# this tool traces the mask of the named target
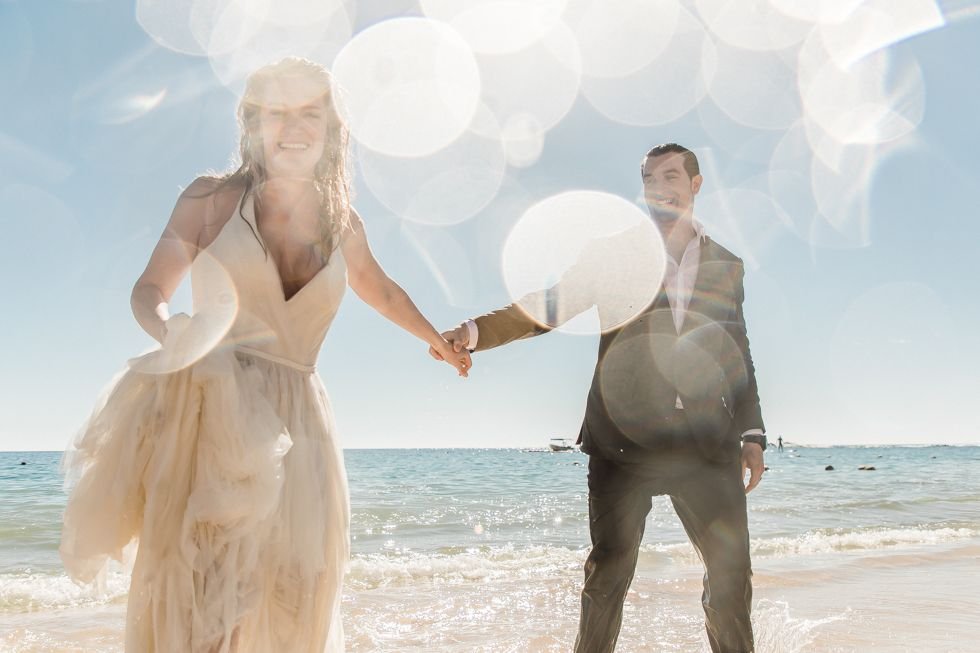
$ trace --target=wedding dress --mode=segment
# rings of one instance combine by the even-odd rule
[[[349,502],[346,474],[327,395],[315,369],[316,357],[346,289],[347,269],[340,250],[333,251],[325,268],[287,300],[276,265],[261,243],[251,201],[245,200],[191,267],[194,314],[171,317],[162,348],[134,360],[113,382],[65,458],[68,492],[60,552],[67,572],[79,582],[96,580],[110,559],[123,560],[125,549],[136,549],[127,609],[126,650],[130,652],[334,653],[344,650],[340,610],[343,571],[349,552]]]

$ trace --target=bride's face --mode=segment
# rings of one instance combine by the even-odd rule
[[[269,177],[313,178],[316,165],[323,155],[326,133],[330,117],[330,109],[327,105],[325,90],[319,82],[302,76],[285,76],[268,81],[262,91],[259,109],[259,133],[262,143],[265,166]]]

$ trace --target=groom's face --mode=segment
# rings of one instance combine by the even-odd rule
[[[692,211],[695,196],[699,190],[703,180],[700,174],[690,177],[684,166],[684,155],[680,153],[668,153],[662,155],[648,157],[643,165],[642,174],[645,200],[652,216],[658,223],[671,223]]]

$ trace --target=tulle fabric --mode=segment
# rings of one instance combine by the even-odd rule
[[[132,575],[127,616],[126,651],[142,653],[188,651],[194,653],[342,652],[343,636],[339,610],[343,573],[349,550],[349,501],[341,451],[334,439],[332,411],[318,376],[222,345],[189,367],[170,373],[145,373],[162,351],[137,359],[114,381],[64,460],[70,494],[64,518],[61,552],[66,571],[79,582],[97,581],[110,559],[125,560],[126,550],[138,545]]]

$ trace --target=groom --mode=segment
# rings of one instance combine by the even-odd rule
[[[716,653],[747,653],[754,650],[750,616],[752,588],[745,495],[761,481],[766,444],[754,370],[742,311],[744,271],[742,261],[710,238],[693,216],[694,199],[703,182],[695,154],[674,142],[652,148],[641,167],[646,205],[663,238],[667,256],[666,273],[655,299],[632,321],[603,334],[579,440],[583,452],[589,454],[589,513],[592,548],[586,562],[576,653],[612,653],[621,628],[623,603],[633,575],[652,495],[667,495],[705,566],[703,604],[710,647]],[[460,350],[481,351],[551,330],[515,304],[468,321],[443,335]],[[652,274],[650,270],[636,269],[636,275]],[[749,482],[743,486],[746,470],[750,470]]]

